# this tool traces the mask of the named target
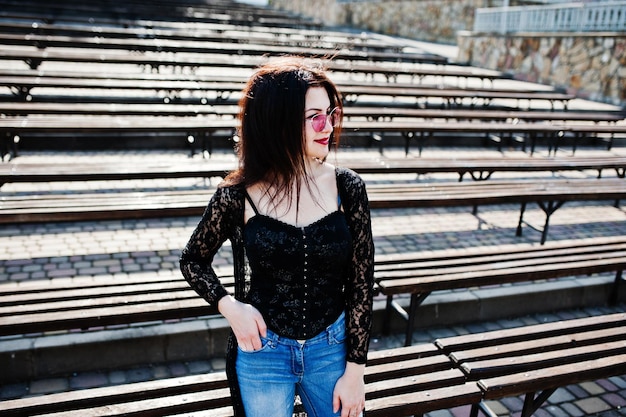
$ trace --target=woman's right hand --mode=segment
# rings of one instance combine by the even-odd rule
[[[262,346],[261,337],[266,337],[267,333],[267,327],[261,314],[256,308],[249,304],[243,303],[229,295],[220,299],[218,303],[218,310],[227,320],[234,333],[240,348],[245,351],[252,351],[260,349]]]

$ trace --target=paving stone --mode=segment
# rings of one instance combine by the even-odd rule
[[[170,369],[165,365],[157,365],[153,367],[153,377],[156,379],[162,379],[170,377],[171,375]]]
[[[610,378],[608,379],[604,379],[596,381],[596,383],[602,387],[605,391],[617,391],[619,388]]]
[[[560,405],[563,410],[567,412],[571,417],[581,417],[585,416],[585,414],[583,410],[582,410],[577,406],[573,403],[565,403]]]
[[[573,401],[576,399],[567,389],[563,388],[559,388],[549,397],[547,402],[553,404],[559,404]]]
[[[128,382],[138,382],[147,381],[153,379],[153,374],[152,369],[148,366],[137,368],[126,371],[127,377]]]
[[[610,382],[620,389],[626,389],[626,379],[625,377],[615,376],[617,377],[612,377],[608,379]]]
[[[455,417],[466,417],[470,415],[471,410],[471,406],[467,405],[469,406],[456,407],[449,410],[452,414]],[[479,414],[480,416],[480,411]]]
[[[552,417],[570,417],[568,413],[565,410],[558,406],[554,406],[552,405],[550,406],[545,406],[544,410]]]
[[[585,398],[589,395],[588,394],[581,386],[575,385],[571,385],[567,387],[568,391],[577,398]]]
[[[591,382],[585,382],[580,384],[581,387],[585,390],[591,395],[597,395],[595,396],[602,394],[606,392],[604,388],[600,385],[594,381],[589,381]]]
[[[499,416],[511,415],[511,413],[509,409],[502,403],[498,401],[485,401],[486,406],[494,413]]]
[[[209,372],[211,372],[211,364],[207,361],[192,361],[187,364],[188,370],[189,368],[190,373],[197,374]]]
[[[552,415],[549,411],[544,408],[540,408],[532,415],[535,417],[552,417]]]
[[[5,386],[0,386],[0,400],[6,400],[11,399],[20,398],[29,394],[29,383],[25,382],[18,383],[3,385]]]
[[[70,378],[70,387],[73,389],[81,389],[90,388],[107,385],[109,381],[108,377],[105,373],[97,372],[89,372],[85,373],[80,373]]]
[[[174,376],[183,376],[187,374],[189,372],[186,365],[180,362],[175,362],[173,363],[169,363],[168,366],[173,377]]]
[[[605,401],[600,398],[596,397],[589,397],[576,401],[575,404],[588,415],[605,411],[612,409]]]
[[[626,398],[618,393],[608,393],[601,396],[601,398],[606,402],[613,407],[626,407]]]
[[[66,391],[69,387],[69,381],[64,378],[51,378],[47,379],[33,381],[31,382],[29,388],[29,393],[32,395],[36,395],[47,394]]]
[[[523,406],[523,400],[519,397],[507,397],[500,400],[500,401],[509,411],[513,412],[517,412],[522,410]]]
[[[122,384],[128,382],[126,377],[126,373],[123,371],[119,370],[115,370],[110,372],[109,371],[108,378],[111,384],[115,385]]]

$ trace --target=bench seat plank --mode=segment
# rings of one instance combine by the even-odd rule
[[[424,344],[420,344],[404,347],[374,351],[369,352],[367,360],[367,366],[370,367],[377,365],[388,363],[396,361],[401,361],[429,357],[440,354],[440,349],[433,344],[426,343]]]
[[[569,334],[573,332],[580,332],[626,326],[626,313],[616,313],[547,323],[498,330],[436,339],[435,345],[448,354],[459,351],[491,346],[495,346],[522,341]]]
[[[458,406],[467,405],[480,401],[481,397],[481,393],[475,383],[466,383],[465,384],[432,389],[369,400],[366,400],[366,405],[367,415],[373,417],[386,417],[392,415],[396,416],[413,415],[417,415],[444,408],[452,408]]]
[[[436,356],[398,361],[377,365],[368,365],[365,378],[366,382],[374,382],[386,379],[396,378],[423,373],[439,371],[448,369],[452,366],[450,361],[445,355],[438,355]]]
[[[595,273],[610,272],[626,268],[626,250],[620,253],[612,254],[604,254],[594,259],[582,261],[558,262],[540,265],[530,265],[522,267],[497,270],[488,270],[434,275],[415,278],[407,277],[396,279],[389,279],[384,275],[376,277],[378,285],[384,295],[429,292],[454,288],[467,288],[491,285],[495,282],[502,283],[509,283]],[[405,271],[402,275],[407,275]]]
[[[517,395],[593,380],[626,373],[626,354],[619,354],[586,361],[569,363],[565,365],[556,366],[486,379],[481,379],[478,383],[484,393],[484,399],[488,400]]]
[[[509,356],[504,356],[497,359],[469,361],[463,363],[461,367],[465,374],[472,379],[485,378],[501,375],[504,373],[519,372],[558,365],[566,363],[577,363],[583,361],[607,357],[612,355],[621,354],[626,354],[626,340],[619,340],[613,342],[597,343],[587,346],[565,348],[560,350],[537,353],[527,353],[517,356],[513,355]],[[570,345],[576,345],[575,341],[571,341]],[[546,339],[546,344],[551,342]],[[624,328],[618,329],[623,332]]]
[[[146,322],[160,320],[180,319],[190,317],[198,317],[218,314],[217,309],[209,305],[198,296],[182,300],[158,301],[148,303],[90,308],[82,310],[73,310],[70,315],[65,311],[54,311],[4,316],[0,316],[0,335],[18,334],[22,333],[43,332],[54,330],[77,329],[124,324],[129,324],[129,315],[133,317],[132,322]]]
[[[159,398],[159,397],[116,404],[108,404],[98,407],[93,407],[88,409],[68,410],[38,415],[38,417],[83,417],[87,415],[91,417],[146,415],[162,415],[215,408],[230,404],[230,391],[227,387],[208,391],[203,391],[186,393]]]
[[[0,411],[10,410],[12,415],[21,416],[33,415],[61,410],[68,410],[90,406],[104,405],[111,401],[124,402],[145,398],[156,397],[193,392],[214,390],[227,387],[226,372],[211,373],[164,379],[156,379],[151,381],[131,383],[122,385],[94,388],[49,394],[44,397],[38,396],[26,397],[14,400],[7,400],[0,402]]]
[[[481,348],[456,351],[450,354],[450,358],[457,363],[464,363],[470,360],[474,363],[480,361],[488,361],[514,355],[530,355],[563,348],[584,347],[622,339],[626,333],[626,326],[618,326],[605,329],[578,332],[574,334],[559,335],[503,344]]]
[[[458,369],[447,369],[442,371],[434,371],[424,374],[414,374],[389,380],[381,379],[375,382],[368,381],[366,387],[366,398],[379,398],[409,392],[420,391],[423,389],[437,388],[449,386],[461,385],[466,382],[465,375]]]

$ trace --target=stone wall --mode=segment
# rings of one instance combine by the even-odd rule
[[[473,26],[474,9],[478,7],[487,7],[500,5],[503,0],[407,0],[367,1],[339,3],[335,0],[269,0],[270,5],[279,9],[288,10],[318,19],[326,24],[339,25],[346,25],[382,33],[426,41],[452,44],[456,42],[456,31],[461,30],[470,30]]]
[[[583,98],[620,105],[626,101],[626,36],[614,33],[597,33],[580,36],[572,34],[521,34],[495,37],[491,35],[459,32],[458,37],[459,56],[458,62],[485,68],[503,71],[519,79],[560,87]]]

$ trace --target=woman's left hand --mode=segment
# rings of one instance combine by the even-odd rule
[[[336,414],[341,408],[341,417],[358,417],[364,409],[365,403],[365,394],[364,373],[365,365],[360,365],[352,362],[348,362],[344,373],[335,385],[333,397],[333,410]]]

